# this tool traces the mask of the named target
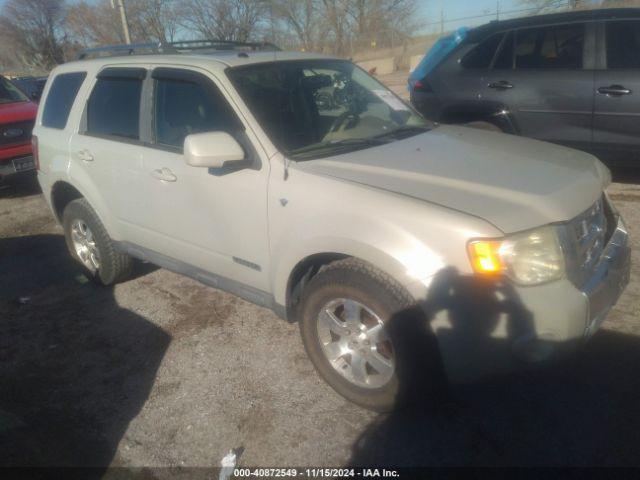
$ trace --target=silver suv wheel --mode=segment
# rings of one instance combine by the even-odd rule
[[[71,237],[74,249],[78,257],[86,268],[95,273],[100,267],[100,256],[93,233],[86,223],[82,220],[76,219],[71,222]]]
[[[331,301],[324,305],[317,317],[317,330],[324,354],[333,368],[351,383],[360,387],[369,388],[380,388],[387,384],[394,375],[395,365],[392,343],[385,331],[383,322],[379,316],[365,305],[354,300],[345,298],[340,298]]]

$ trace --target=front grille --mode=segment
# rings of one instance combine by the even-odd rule
[[[566,232],[569,251],[567,255],[570,276],[576,285],[581,286],[587,280],[597,264],[610,237],[613,224],[609,207],[603,196],[585,212],[576,217],[567,224]]]
[[[0,146],[20,145],[29,142],[31,138],[31,134],[34,124],[33,119],[28,121],[18,122],[0,125]]]

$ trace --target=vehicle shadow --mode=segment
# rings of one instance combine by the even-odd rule
[[[130,421],[136,417],[148,398],[160,364],[171,340],[170,335],[141,316],[118,305],[112,288],[99,287],[86,279],[68,254],[63,237],[58,234],[0,239],[0,385],[0,466],[42,466],[107,467],[111,462]]]
[[[532,327],[530,316],[512,292],[492,296],[501,286],[480,285],[449,270],[437,281],[427,300],[428,319],[416,311],[403,311],[390,320],[389,328],[394,344],[399,335],[412,339],[406,353],[396,352],[396,367],[400,384],[396,410],[380,415],[363,431],[353,447],[349,466],[543,466],[547,465],[606,466],[640,465],[640,337],[604,330],[598,333],[579,351],[543,368],[508,374],[485,381],[448,387],[439,381],[435,360],[419,353],[432,350],[434,337],[428,323],[446,311],[452,326],[447,335],[474,338],[471,342],[461,341],[459,353],[474,368],[472,356],[465,349],[470,348],[479,353],[512,349],[513,341]],[[496,315],[505,317],[511,325],[507,340],[492,339],[491,334],[496,326]]]
[[[37,194],[42,192],[41,191],[35,172],[29,172],[5,178],[0,178],[0,198],[20,198]]]

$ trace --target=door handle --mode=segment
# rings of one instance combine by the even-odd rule
[[[498,82],[492,82],[487,85],[489,88],[498,89],[509,89],[513,88],[513,85],[509,82],[505,80],[502,80]]]
[[[611,85],[607,87],[599,87],[597,90],[598,93],[605,95],[616,96],[627,95],[632,93],[631,90],[624,87],[616,84],[617,85]]]
[[[177,177],[170,169],[166,168],[162,168],[160,169],[156,169],[151,172],[153,177],[159,180],[166,182],[173,182],[177,181]]]
[[[76,154],[79,159],[85,162],[90,162],[94,161],[94,157],[92,155],[88,150],[84,149],[85,150],[79,150]]]

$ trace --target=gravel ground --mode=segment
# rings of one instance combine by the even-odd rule
[[[87,282],[66,252],[62,234],[33,181],[11,182],[0,189],[0,465],[216,466],[231,448],[243,448],[240,466],[367,465],[640,465],[640,193],[639,178],[619,174],[609,193],[627,221],[634,246],[631,283],[603,327],[579,356],[559,369],[528,374],[455,389],[442,405],[383,416],[365,411],[343,400],[321,381],[304,353],[296,325],[287,324],[269,311],[165,270],[140,264],[133,279],[106,290]]]

